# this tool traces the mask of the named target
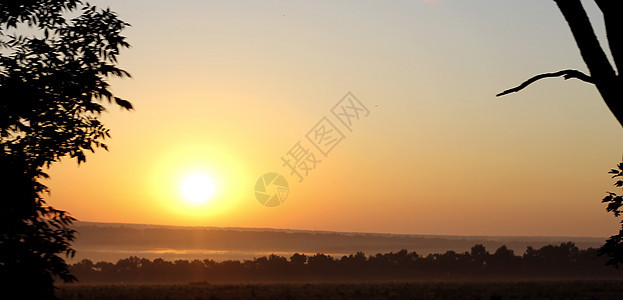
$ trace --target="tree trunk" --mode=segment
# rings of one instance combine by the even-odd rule
[[[615,64],[620,76],[623,68],[623,1],[617,0],[594,0],[602,12],[604,19],[605,26],[609,47],[614,59]]]
[[[580,51],[581,55],[589,70],[590,76],[606,104],[620,124],[623,126],[623,82],[620,77],[616,73],[603,50],[595,34],[589,19],[582,5],[580,0],[554,0],[565,18],[569,26]],[[621,0],[595,0],[597,4],[603,12],[609,42],[615,62],[620,69],[623,62],[623,39],[622,32],[619,26],[623,24],[622,18],[623,12]]]
[[[608,107],[622,126],[623,126],[623,82],[619,78],[608,82],[597,82],[596,85],[597,88]]]

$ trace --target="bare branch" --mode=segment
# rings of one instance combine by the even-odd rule
[[[553,73],[546,73],[537,75],[529,79],[518,86],[504,91],[496,95],[496,98],[510,93],[517,92],[525,88],[529,85],[541,79],[554,77],[558,77],[562,76],[566,80],[571,78],[575,78],[589,83],[594,83],[592,78],[578,70],[568,69],[569,70],[564,70]]]

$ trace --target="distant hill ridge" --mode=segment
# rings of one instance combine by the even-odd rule
[[[76,259],[87,258],[91,259],[113,261],[130,256],[176,259],[210,258],[218,260],[233,259],[245,259],[273,253],[285,255],[295,253],[323,253],[336,256],[362,251],[367,254],[386,253],[403,249],[416,252],[421,255],[432,253],[442,253],[451,250],[461,253],[467,251],[476,244],[483,244],[491,253],[504,244],[518,254],[522,254],[528,246],[538,247],[572,241],[581,249],[600,247],[606,238],[593,237],[491,236],[456,236],[345,232],[261,228],[208,227],[113,223],[77,222],[74,227],[79,232],[75,247],[78,252]]]
[[[74,224],[78,227],[86,227],[90,226],[103,227],[110,227],[139,228],[189,229],[212,230],[252,231],[262,231],[275,232],[298,233],[331,234],[354,235],[389,236],[422,237],[441,237],[449,239],[481,238],[500,239],[515,239],[542,240],[563,239],[575,239],[583,241],[605,240],[608,237],[580,236],[532,236],[478,235],[448,235],[416,234],[386,233],[364,232],[332,231],[328,230],[295,229],[273,228],[235,227],[199,226],[169,225],[134,223],[114,223],[100,222],[76,221]]]

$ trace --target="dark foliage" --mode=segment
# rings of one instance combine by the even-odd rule
[[[623,264],[623,219],[621,222],[622,226],[618,234],[611,236],[599,250],[600,255],[607,254],[610,258],[606,264],[619,268],[619,264]],[[623,195],[618,195],[609,191],[608,194],[602,201],[602,203],[607,203],[607,211],[613,213],[615,217],[620,217],[623,212],[622,208],[623,204]],[[613,178],[617,179],[613,186],[619,188],[623,187],[623,162],[617,165],[618,169],[613,169],[608,173],[613,174]]]
[[[458,253],[451,251],[441,254],[431,254],[424,256],[405,250],[371,256],[367,256],[361,252],[337,258],[323,254],[307,255],[296,253],[288,259],[275,255],[242,261],[230,260],[218,262],[209,259],[189,261],[185,260],[167,261],[160,259],[151,260],[135,257],[120,260],[116,263],[104,262],[95,263],[86,259],[72,265],[72,271],[82,283],[166,283],[199,282],[312,282],[367,280],[462,279],[484,279],[488,280],[511,279],[568,279],[591,278],[614,278],[623,279],[623,273],[604,265],[605,259],[598,257],[596,249],[579,250],[572,242],[557,245],[551,245],[536,249],[529,247],[523,256],[517,256],[504,245],[491,254],[481,245],[474,246],[470,252]]]
[[[40,299],[53,298],[55,276],[67,282],[75,280],[61,255],[73,256],[74,250],[70,247],[76,233],[70,227],[74,219],[63,211],[55,209],[46,204],[43,197],[47,189],[39,180],[47,178],[44,168],[66,156],[76,158],[79,164],[86,161],[85,151],[92,151],[98,147],[106,149],[102,141],[110,134],[97,118],[104,109],[102,101],[113,102],[126,109],[132,109],[130,102],[113,96],[108,89],[107,79],[112,76],[130,76],[116,66],[119,49],[129,46],[119,32],[128,25],[109,10],[101,10],[77,0],[9,0],[0,2],[0,254],[0,280],[4,294],[13,289],[26,299]],[[78,16],[70,19],[66,16],[71,13]]]

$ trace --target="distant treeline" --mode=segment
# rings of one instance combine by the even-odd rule
[[[116,263],[104,262],[95,263],[86,259],[72,265],[71,270],[81,283],[107,283],[186,282],[265,282],[383,280],[496,279],[544,279],[623,278],[623,271],[604,266],[608,258],[597,256],[597,249],[591,248],[582,251],[571,242],[558,245],[550,245],[537,249],[529,247],[523,255],[519,256],[505,246],[501,246],[492,254],[481,244],[474,245],[469,252],[459,253],[448,251],[443,254],[431,254],[424,256],[405,250],[383,254],[368,256],[361,252],[337,258],[322,254],[308,255],[295,253],[289,258],[273,255],[243,261],[233,260],[218,262],[209,259],[189,261],[185,260],[167,261],[160,259],[151,260],[135,257],[120,260]]]
[[[97,249],[101,254],[106,249],[132,250],[169,249],[183,250],[188,249],[203,249],[266,253],[267,248],[282,253],[290,253],[291,249],[308,253],[354,253],[359,250],[369,254],[388,252],[403,249],[410,249],[424,253],[442,253],[448,250],[465,251],[475,244],[482,244],[491,249],[495,249],[503,245],[517,252],[522,252],[529,246],[538,247],[572,241],[581,249],[601,246],[606,238],[513,237],[451,236],[408,235],[329,232],[238,228],[166,227],[130,224],[105,224],[82,222],[74,227],[80,234],[74,245],[79,252],[83,249]],[[111,258],[98,258],[98,260],[115,261],[126,256],[111,255]]]

